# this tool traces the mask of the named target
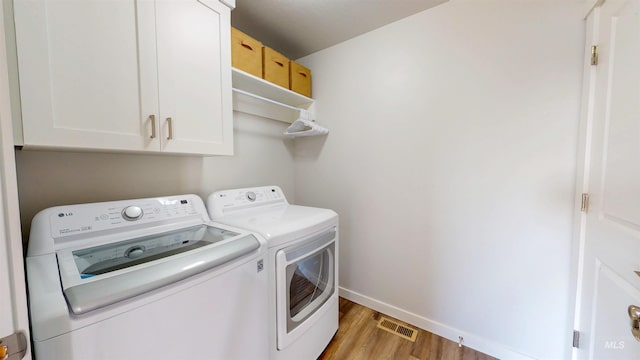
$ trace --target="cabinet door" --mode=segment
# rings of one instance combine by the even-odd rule
[[[161,145],[163,151],[178,153],[218,154],[232,155],[233,151],[233,132],[231,86],[230,43],[230,9],[217,0],[158,0],[156,4],[157,8],[157,34],[159,94],[160,101]]]
[[[158,110],[157,74],[154,3],[147,0],[127,1],[80,0],[32,0],[28,1],[15,1],[16,36],[22,110],[23,138],[25,146],[85,149],[131,150],[159,150],[159,140],[151,138],[151,120]]]

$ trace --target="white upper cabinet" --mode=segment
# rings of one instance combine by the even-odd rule
[[[148,0],[126,1],[82,0],[15,0],[16,39],[23,133],[17,144],[35,148],[39,147],[84,150],[188,153],[195,154],[233,154],[230,48],[230,9],[217,0]]]
[[[217,0],[158,0],[156,4],[158,69],[162,143],[162,149],[171,152],[233,154],[233,141],[230,47],[230,9]]]

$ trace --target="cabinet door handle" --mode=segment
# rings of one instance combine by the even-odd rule
[[[167,140],[169,140],[173,139],[172,119],[171,117],[170,117],[169,117],[166,119],[168,124],[168,133]]]
[[[150,138],[152,139],[156,138],[156,128],[155,115],[150,115],[149,117],[151,124],[151,133]]]
[[[640,307],[633,305],[628,306],[628,311],[629,317],[631,321],[631,325],[632,329],[631,330],[632,334],[636,340],[640,341]]]

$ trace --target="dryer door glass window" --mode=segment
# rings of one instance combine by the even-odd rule
[[[323,305],[335,291],[334,286],[334,254],[335,242],[331,243],[307,256],[301,259],[286,265],[287,297],[289,315],[287,323],[287,332],[291,331]]]

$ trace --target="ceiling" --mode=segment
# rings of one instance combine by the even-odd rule
[[[292,59],[297,59],[411,15],[443,3],[448,0],[237,0],[235,9],[232,13],[232,25],[286,56]]]

